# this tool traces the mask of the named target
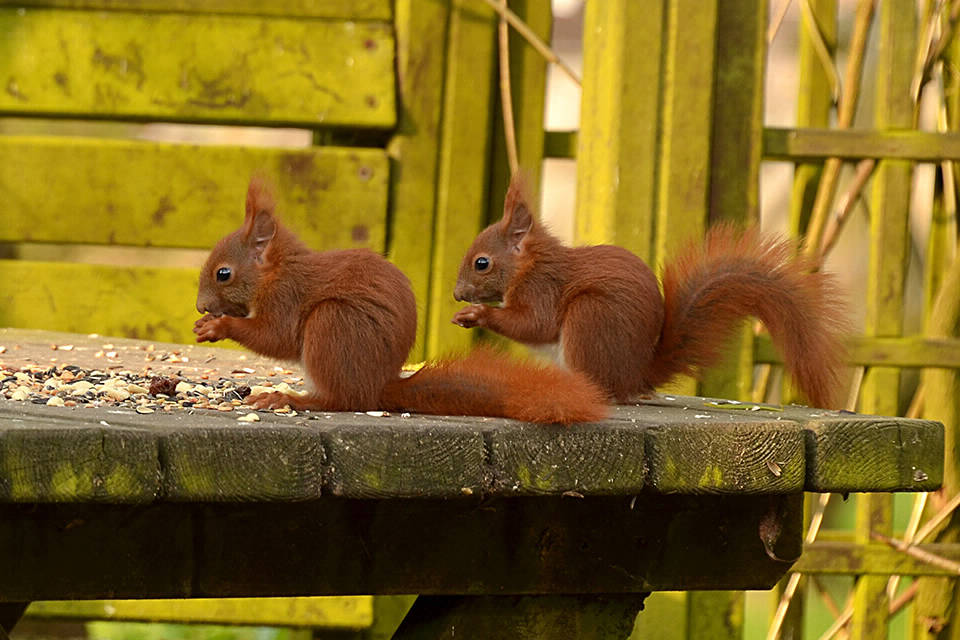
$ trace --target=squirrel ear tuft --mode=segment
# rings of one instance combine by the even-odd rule
[[[275,202],[269,182],[263,175],[255,174],[251,179],[248,189],[246,201],[246,211],[244,225],[244,240],[252,249],[259,260],[276,231],[277,225],[274,216]]]
[[[523,174],[519,172],[512,179],[506,195],[504,206],[504,212],[501,223],[501,227],[506,237],[510,250],[516,253],[520,252],[523,240],[533,225],[534,219],[529,203],[525,178]]]

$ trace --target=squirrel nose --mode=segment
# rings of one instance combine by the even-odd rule
[[[463,283],[458,283],[454,290],[454,297],[456,301],[465,301],[472,292],[473,288],[472,286],[461,284]]]

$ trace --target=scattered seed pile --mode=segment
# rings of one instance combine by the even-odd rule
[[[192,379],[179,373],[175,375],[159,375],[152,371],[151,363],[161,362],[165,365],[189,362],[189,358],[177,352],[166,352],[144,347],[144,365],[137,372],[116,363],[117,354],[108,343],[93,356],[104,360],[103,368],[84,368],[78,365],[61,363],[52,365],[30,364],[18,367],[0,363],[0,396],[11,400],[66,407],[126,407],[143,414],[165,411],[202,409],[232,412],[243,406],[245,397],[256,393],[278,391],[298,393],[304,391],[302,378],[289,376],[294,372],[277,367],[256,377],[250,377],[258,371],[245,367],[231,371],[232,378],[224,378],[216,368],[197,374]],[[271,411],[279,415],[296,416],[297,412],[286,407]],[[248,413],[237,419],[245,421],[258,421],[257,413]],[[51,345],[51,350],[71,352],[71,345]],[[269,380],[281,376],[287,376],[280,380]]]

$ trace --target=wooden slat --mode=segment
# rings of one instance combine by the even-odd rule
[[[400,108],[397,131],[387,147],[395,169],[391,172],[390,201],[391,209],[388,256],[409,277],[417,302],[423,306],[429,295],[434,217],[437,195],[437,174],[445,65],[445,48],[438,45],[445,41],[450,8],[447,2],[424,2],[417,0],[398,0],[396,4],[397,73]],[[426,310],[421,305],[418,317],[418,339],[410,355],[411,360],[420,361],[425,355]]]
[[[187,13],[247,14],[364,20],[390,20],[392,4],[390,0],[273,0],[266,2],[259,0],[0,0],[0,6],[27,7],[50,7],[103,10],[165,11]]]
[[[887,337],[901,335],[903,330],[904,294],[909,254],[909,213],[912,181],[912,162],[886,159],[879,162],[874,174],[871,204],[869,253],[870,269],[866,292],[865,335]],[[905,4],[881,3],[877,18],[878,36],[876,90],[874,107],[877,128],[906,128],[914,126],[914,105],[910,93],[916,44],[916,8]],[[851,635],[854,640],[887,639],[887,612],[889,604],[885,578],[867,576],[857,581],[854,593]],[[861,390],[861,411],[896,416],[899,412],[900,372],[897,368],[873,367],[866,374]],[[870,543],[872,534],[892,535],[893,506],[891,497],[867,494],[857,498],[855,535],[858,542]]]
[[[803,554],[793,568],[804,573],[825,574],[866,574],[884,576],[884,582],[887,575],[922,576],[947,576],[956,577],[957,573],[946,568],[923,561],[883,544],[874,543],[865,545],[852,542],[817,542],[804,546]],[[923,544],[918,546],[919,550],[937,555],[955,563],[960,563],[960,544]]]
[[[452,294],[463,255],[476,235],[486,222],[492,114],[491,105],[493,81],[495,19],[489,7],[474,0],[453,0],[447,45],[448,54],[444,85],[443,112],[431,278],[427,310],[427,357],[434,357],[449,351],[467,349],[476,333],[451,324],[451,318],[463,304],[454,300]]]
[[[5,34],[0,67],[6,90],[0,93],[0,113],[79,117],[94,116],[161,120],[293,124],[315,127],[341,126],[392,127],[395,121],[394,88],[394,44],[389,24],[381,23],[248,17],[57,10],[21,10],[0,8],[0,32]]]
[[[771,160],[813,160],[831,157],[839,157],[848,159],[881,158],[934,162],[946,159],[960,159],[960,133],[938,133],[908,129],[898,130],[873,130],[806,128],[795,129],[779,128],[766,128],[763,137],[765,159]]]
[[[324,628],[357,629],[369,627],[373,621],[373,596],[328,596],[323,597],[239,599],[145,600],[69,601],[44,601],[32,603],[24,615],[31,618],[133,620],[182,622],[216,624],[241,624],[275,626],[304,626]]]
[[[547,158],[553,158],[572,159],[576,158],[576,154],[579,143],[579,131],[546,131],[544,138],[544,146],[543,155]]]
[[[168,269],[136,267],[119,268],[114,266],[0,260],[0,325],[66,331],[85,334],[92,333],[176,342],[193,342],[192,326],[198,315],[195,309],[197,271],[193,269]]]
[[[847,362],[854,365],[928,368],[926,367],[960,368],[960,338],[939,338],[919,336],[908,336],[899,338],[861,337],[852,337],[848,339]],[[757,336],[755,343],[756,362],[782,364],[784,359],[776,350],[768,336]]]
[[[510,81],[515,134],[519,168],[523,171],[529,192],[535,205],[539,210],[545,132],[544,123],[546,93],[547,63],[543,56],[527,43],[512,27],[509,36]],[[496,105],[494,127],[488,220],[495,221],[501,217],[507,188],[511,177],[506,145],[500,86],[494,92]],[[509,7],[544,41],[549,43],[552,27],[551,4],[549,0],[514,0]],[[499,78],[499,52],[497,72]]]
[[[275,182],[279,216],[315,250],[364,246],[380,251],[385,248],[388,164],[384,151],[373,149],[314,148],[289,149],[161,144],[81,138],[41,138],[0,136],[0,192],[3,196],[4,224],[0,225],[0,241],[108,244],[209,249],[219,238],[241,225],[247,182],[254,171],[263,171]]]
[[[614,243],[627,248],[648,260],[652,258],[653,220],[656,208],[661,86],[661,62],[664,46],[664,23],[668,3],[664,0],[637,2],[633,0],[606,0],[586,3],[584,21],[583,90],[581,104],[581,134],[577,140],[577,200],[575,218],[575,236],[578,244]],[[643,55],[638,55],[634,45],[643,42]],[[695,17],[704,11],[696,8],[691,15]]]

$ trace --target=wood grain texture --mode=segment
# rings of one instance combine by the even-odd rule
[[[0,465],[0,501],[19,503],[58,502],[97,502],[151,503],[160,495],[162,483],[156,435],[140,429],[125,427],[105,427],[93,421],[81,423],[75,419],[54,419],[18,414],[15,419],[5,408],[0,411]],[[30,428],[42,425],[41,429]]]
[[[181,121],[254,122],[316,126],[392,127],[395,121],[393,60],[394,46],[390,25],[384,23],[206,15],[0,8],[0,31],[7,35],[0,50],[0,74],[7,90],[0,92],[0,113],[64,116],[97,116]]]
[[[193,340],[192,326],[197,317],[195,306],[198,271],[190,269],[131,267],[8,260],[0,260],[0,325],[18,327],[37,328],[86,334],[93,333],[143,339],[184,342]]]
[[[373,596],[328,596],[311,598],[298,598],[157,600],[59,601],[33,602],[25,613],[25,617],[49,619],[93,619],[161,621],[213,624],[241,624],[275,626],[306,626],[327,629],[358,629],[368,627],[373,623]]]
[[[634,424],[615,422],[600,430],[582,425],[567,427],[555,426],[506,424],[496,429],[488,429],[485,433],[490,451],[490,462],[494,470],[493,486],[518,495],[554,494],[569,492],[574,496],[580,493],[629,495],[641,491],[645,483],[645,431]]]
[[[960,368],[960,339],[949,337],[913,336],[891,337],[857,336],[848,338],[846,359],[849,364],[868,366]],[[773,346],[769,336],[757,336],[755,341],[756,362],[783,364],[783,359]]]
[[[662,62],[665,45],[664,25],[668,1],[660,0],[639,3],[631,0],[609,0],[585,4],[584,22],[583,88],[581,103],[581,133],[575,141],[578,164],[575,238],[578,244],[614,243],[627,248],[647,260],[653,258],[653,220],[656,212],[661,109],[663,87]],[[638,56],[633,43],[643,42],[643,54]]]
[[[235,419],[230,427],[198,428],[193,426],[164,435],[161,441],[160,458],[164,468],[164,487],[166,499],[173,501],[229,502],[242,501],[272,502],[310,500],[320,496],[321,492],[325,454],[320,438],[312,429],[294,425],[272,425],[238,426]]]
[[[930,491],[939,487],[942,481],[943,441],[943,426],[939,423],[928,421],[914,421],[904,423],[888,418],[850,415],[818,419],[807,424],[807,470],[806,489],[813,491],[827,492],[838,491],[886,491],[895,490]],[[856,487],[859,478],[871,477],[870,486]]]
[[[0,6],[31,7],[52,7],[103,10],[125,10],[200,13],[247,14],[353,19],[358,20],[389,20],[392,12],[391,0],[273,0],[268,3],[257,0],[0,0]]]
[[[424,417],[416,418],[386,418],[377,423],[369,421],[322,430],[329,458],[328,482],[331,494],[370,498],[391,496],[400,497],[455,497],[483,493],[489,482],[489,470],[486,466],[483,437],[477,425],[465,419]]]
[[[83,138],[10,137],[0,137],[0,190],[4,195],[4,223],[0,228],[0,242],[78,243],[207,249],[242,224],[246,186],[253,172],[264,172],[275,184],[278,216],[316,250],[364,246],[382,252],[385,246],[389,169],[386,155],[382,150],[321,147],[290,149],[167,144]]]
[[[565,428],[527,425],[506,420],[339,413],[306,413],[290,419],[265,413],[256,428],[236,422],[235,416],[209,411],[158,413],[143,417],[128,409],[68,409],[0,400],[0,437],[7,460],[48,460],[35,466],[49,471],[25,471],[22,463],[0,469],[0,487],[22,486],[17,494],[4,489],[0,501],[140,502],[158,495],[169,501],[232,502],[281,502],[314,499],[324,494],[346,498],[444,498],[476,496],[601,495],[672,494],[774,494],[807,491],[932,490],[942,481],[943,431],[939,423],[796,408],[748,410],[752,405],[711,404],[704,398],[674,398],[639,407],[619,406],[608,422]],[[119,438],[100,467],[146,469],[138,474],[130,472],[114,493],[97,494],[81,482],[60,483],[49,489],[57,464],[90,465],[86,453]],[[130,446],[123,437],[152,444]]]

